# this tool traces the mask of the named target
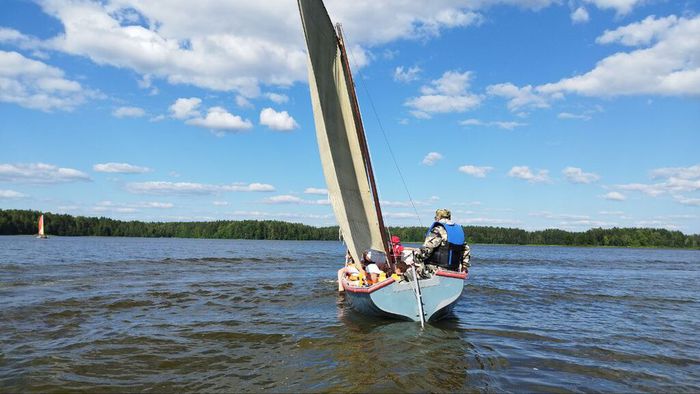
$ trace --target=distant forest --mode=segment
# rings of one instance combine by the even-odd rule
[[[197,222],[157,222],[121,221],[103,217],[88,217],[59,214],[45,213],[45,223],[48,235],[70,236],[172,237],[189,238],[252,239],[277,240],[337,240],[339,236],[338,226],[324,227],[317,227],[296,223],[266,220],[262,221],[253,220]],[[678,231],[648,228],[616,228],[608,229],[596,228],[583,232],[572,232],[555,229],[536,231],[526,231],[521,229],[484,226],[463,226],[469,243],[492,244],[638,247],[685,248],[700,249],[700,234],[686,235]],[[37,233],[37,222],[41,212],[27,210],[0,210],[0,235],[29,235]],[[426,229],[421,227],[389,227],[391,234],[400,236],[403,242],[422,242]]]

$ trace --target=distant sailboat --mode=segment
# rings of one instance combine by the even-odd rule
[[[36,238],[45,239],[47,238],[47,235],[45,233],[44,219],[44,215],[43,214],[39,217],[38,226],[38,234]]]

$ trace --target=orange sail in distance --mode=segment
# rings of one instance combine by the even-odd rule
[[[38,233],[37,238],[41,238],[43,239],[47,238],[46,233],[45,235],[44,220],[44,215],[42,214],[39,219],[38,224]]]

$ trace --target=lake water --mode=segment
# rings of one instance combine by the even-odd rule
[[[700,251],[503,246],[473,245],[474,263],[462,297],[455,309],[455,318],[420,328],[420,324],[363,317],[346,307],[333,279],[344,253],[339,242],[318,242],[64,237],[41,240],[24,236],[0,237],[0,392],[55,392],[78,391],[123,392],[356,392],[549,391],[612,392],[700,392]]]

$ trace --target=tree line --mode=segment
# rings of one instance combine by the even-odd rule
[[[303,224],[271,220],[212,221],[206,222],[157,222],[123,221],[102,217],[86,217],[61,214],[44,213],[47,234],[62,236],[105,236],[150,237],[207,238],[236,239],[291,240],[339,240],[339,230],[337,226],[323,227],[316,227]],[[649,228],[595,228],[582,232],[572,232],[556,229],[530,231],[514,228],[483,226],[463,226],[469,243],[493,244],[590,246],[687,248],[700,249],[700,234],[686,235],[679,231]],[[0,210],[0,235],[28,235],[37,233],[37,222],[41,212],[29,210]],[[426,228],[420,227],[389,227],[390,234],[400,236],[403,242],[420,242],[425,238]]]

